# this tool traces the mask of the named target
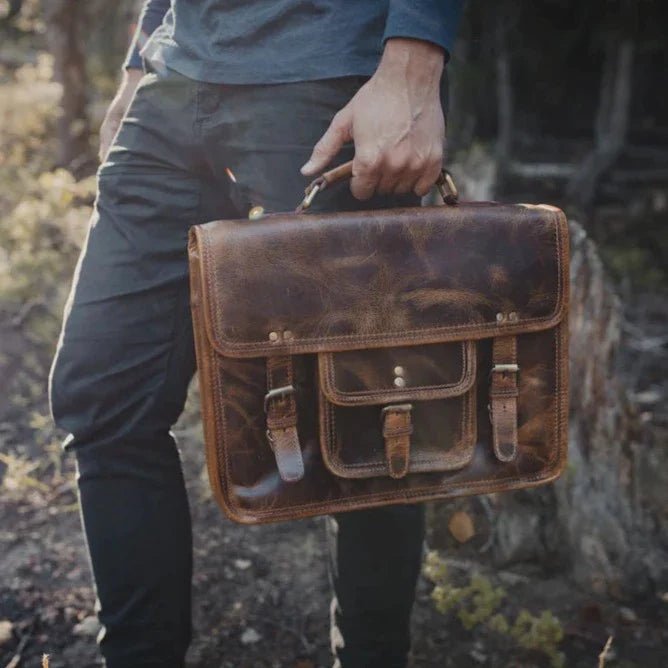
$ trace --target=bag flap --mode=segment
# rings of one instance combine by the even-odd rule
[[[475,344],[471,342],[453,342],[449,343],[404,347],[394,347],[361,351],[347,351],[336,353],[323,353],[319,355],[320,384],[324,395],[332,403],[343,406],[356,405],[373,405],[448,398],[463,394],[471,388],[475,380]]]
[[[517,334],[556,326],[566,312],[568,295],[568,228],[564,214],[553,206],[479,204],[328,214],[278,214],[255,221],[218,221],[193,227],[189,248],[192,263],[198,263],[196,297],[201,302],[208,338],[218,354],[245,357],[404,346]]]

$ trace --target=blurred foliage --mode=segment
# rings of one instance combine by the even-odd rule
[[[6,457],[0,464],[0,477],[20,494],[28,484],[31,494],[41,493],[31,482],[34,476],[58,485],[61,479],[62,455],[60,441],[49,416],[46,387],[49,368],[57,340],[63,308],[68,293],[74,266],[86,233],[95,194],[95,175],[77,181],[68,170],[55,169],[56,133],[61,87],[53,81],[53,58],[47,51],[46,26],[42,18],[43,0],[24,0],[20,13],[9,22],[0,20],[0,374],[3,382],[0,397],[0,446]],[[115,86],[138,4],[137,0],[123,0],[113,3],[91,0],[83,5],[87,20],[85,48],[89,75],[88,103],[93,126],[97,128]],[[7,15],[8,3],[0,1],[0,17]],[[44,454],[35,461],[35,452]]]
[[[84,237],[94,195],[95,176],[76,182],[67,170],[52,171],[54,128],[58,106],[59,89],[51,80],[51,58],[40,52],[32,62],[10,70],[0,70],[1,93],[0,98],[0,295],[0,369],[3,391],[0,395],[0,443],[7,443],[0,466],[5,492],[32,496],[46,493],[34,480],[45,480],[44,473],[48,470],[50,483],[57,484],[62,480],[60,440],[49,417],[46,399],[46,379],[58,334],[63,307],[69,287],[74,264]],[[44,455],[34,460],[35,447]]]
[[[657,94],[657,82],[663,78],[668,64],[668,44],[665,38],[665,4],[659,0],[592,0],[584,3],[573,0],[499,0],[495,3],[469,2],[453,57],[451,73],[457,94],[457,103],[451,123],[454,142],[461,127],[475,122],[475,139],[495,140],[497,127],[496,75],[499,47],[496,32],[501,21],[507,22],[514,93],[518,116],[517,125],[520,143],[523,137],[543,140],[551,138],[591,138],[598,99],[602,63],[608,38],[618,36],[624,31],[636,34],[639,44],[634,75],[633,113],[639,133],[668,118],[668,97]],[[549,144],[550,153],[559,155],[559,145]]]
[[[71,276],[73,264],[82,241],[94,194],[95,178],[91,177],[78,182],[65,170],[50,171],[53,125],[57,111],[58,88],[51,81],[50,58],[42,53],[35,64],[27,64],[15,71],[11,81],[2,85],[6,94],[0,97],[0,120],[3,130],[0,140],[0,300],[13,311],[23,307],[32,300],[37,300],[44,309],[54,314],[60,312]],[[52,328],[47,328],[39,337],[52,346],[55,337]]]
[[[668,285],[668,96],[657,94],[668,68],[668,42],[665,38],[665,4],[657,0],[594,0],[585,3],[574,0],[500,0],[495,3],[469,3],[449,70],[451,82],[451,112],[449,116],[449,152],[460,164],[480,144],[493,156],[499,127],[498,66],[500,59],[500,26],[505,26],[512,96],[512,159],[525,164],[577,165],[590,153],[595,141],[595,121],[599,110],[605,57],[611,45],[628,36],[635,42],[632,91],[628,133],[623,151],[598,188],[595,211],[574,211],[566,192],[566,178],[525,178],[499,173],[500,186],[493,196],[501,201],[547,201],[558,205],[577,217],[598,244],[616,282],[629,283],[634,291],[666,290]]]
[[[563,637],[563,630],[560,622],[549,610],[543,611],[538,615],[532,615],[528,610],[521,610],[512,622],[503,614],[502,605],[506,597],[505,589],[493,585],[490,579],[476,573],[471,576],[469,581],[462,586],[455,585],[449,575],[446,562],[435,551],[428,554],[425,566],[425,575],[435,586],[432,592],[432,599],[437,610],[443,614],[454,613],[466,630],[472,630],[480,626],[512,640],[521,648],[541,653],[549,659],[552,668],[563,668],[565,660],[563,654],[558,650]]]

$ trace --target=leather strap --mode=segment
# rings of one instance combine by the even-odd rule
[[[301,480],[304,475],[304,466],[297,428],[298,422],[296,398],[293,383],[293,369],[291,356],[268,357],[267,364],[267,383],[269,391],[265,397],[265,409],[266,415],[267,437],[275,456],[278,470],[281,478],[287,482],[295,482]]]
[[[385,444],[386,456],[390,477],[397,479],[402,478],[408,473],[410,450],[410,437],[413,431],[412,420],[412,406],[408,404],[385,407],[382,412],[383,420],[383,433]]]
[[[315,196],[335,183],[352,178],[353,174],[353,161],[351,160],[323,173],[309,184],[305,190],[305,195],[302,201],[297,207],[296,212],[299,213],[309,208]],[[445,203],[449,205],[456,205],[458,201],[458,191],[450,174],[447,170],[443,168],[435,183]]]
[[[518,404],[518,374],[516,342],[515,336],[493,338],[493,367],[491,372],[490,401],[490,415],[492,426],[493,447],[496,457],[503,462],[510,462],[516,457],[518,448],[517,408]]]

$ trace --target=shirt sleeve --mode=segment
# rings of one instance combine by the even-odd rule
[[[412,38],[432,42],[446,49],[446,61],[448,58],[455,40],[460,20],[466,0],[390,0],[383,42],[393,37]]]
[[[139,52],[150,36],[162,22],[165,15],[169,9],[171,4],[171,0],[145,0],[139,18],[136,30],[128,51],[124,64],[124,69],[135,68],[141,69],[144,66]]]

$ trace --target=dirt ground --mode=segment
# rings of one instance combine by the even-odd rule
[[[243,527],[225,520],[209,496],[197,421],[192,410],[179,431],[191,500],[195,537],[194,610],[195,636],[189,656],[188,668],[324,668],[331,665],[328,647],[329,593],[325,562],[325,533],[321,520],[312,520],[262,527]],[[51,668],[84,668],[101,666],[95,643],[94,599],[79,522],[71,460],[63,459],[63,470],[55,470],[53,462],[37,469],[7,470],[0,514],[0,620],[6,620],[4,641],[0,642],[0,667],[39,667],[42,654],[49,653]],[[562,579],[549,580],[524,573],[496,572],[490,575],[494,582],[502,583],[510,595],[510,615],[525,607],[533,612],[549,608],[561,621],[566,635],[561,646],[568,668],[596,668],[600,651],[610,635],[615,637],[606,666],[648,668],[668,667],[668,598],[620,604],[584,596]],[[431,583],[421,580],[414,618],[414,668],[474,667],[523,668],[550,666],[547,657],[522,651],[509,640],[479,628],[467,632],[456,618],[437,613],[430,599]],[[450,570],[465,578],[477,566],[453,559]]]

